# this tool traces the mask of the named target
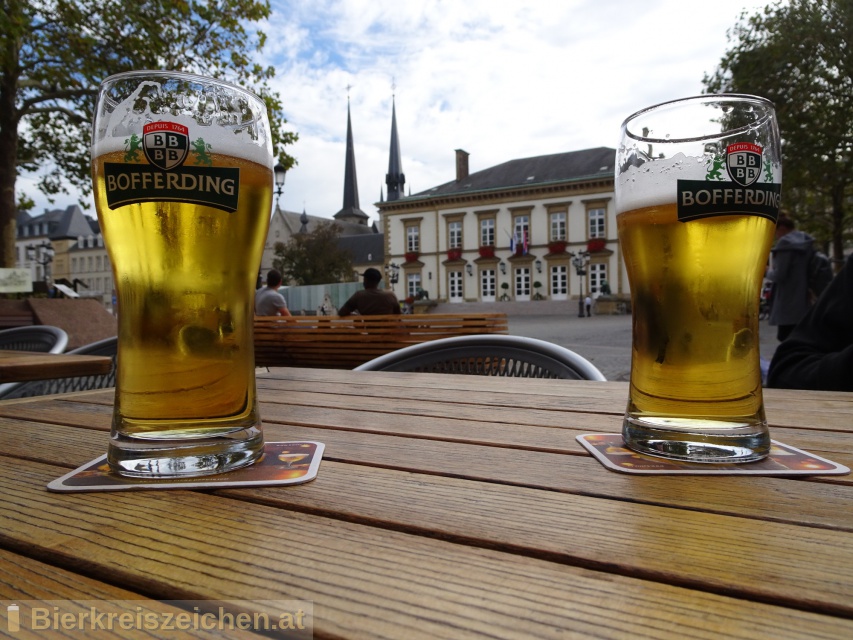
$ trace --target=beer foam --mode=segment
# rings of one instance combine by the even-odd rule
[[[136,72],[116,77],[113,81],[135,82],[135,89],[121,101],[112,100],[109,92],[110,78],[101,87],[99,104],[100,112],[96,117],[92,145],[92,157],[125,150],[131,135],[136,134],[141,140],[144,124],[162,121],[177,123],[188,128],[190,142],[200,138],[211,147],[210,153],[243,158],[272,169],[272,141],[264,103],[256,96],[234,85],[198,76],[152,72]],[[163,86],[174,77],[182,83],[179,91],[167,89]]]
[[[707,153],[700,156],[689,156],[682,153],[678,153],[669,158],[651,157],[636,148],[620,149],[617,155],[615,204],[617,213],[640,208],[675,203],[677,198],[677,180],[690,180],[705,181],[715,158],[714,153]],[[774,164],[773,169],[774,182],[781,183],[781,168]],[[719,184],[731,183],[724,166],[721,173],[725,179],[721,182],[713,181]]]
[[[616,212],[652,206],[674,203],[676,199],[676,180],[681,179],[701,180],[706,176],[708,159],[704,157],[690,157],[680,153],[670,158],[653,158],[633,148],[625,158],[621,151],[616,160],[621,163],[621,167],[617,167]]]

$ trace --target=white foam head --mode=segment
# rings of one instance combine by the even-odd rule
[[[230,83],[195,75],[162,71],[136,71],[109,77],[102,83],[99,93],[99,111],[95,117],[92,151],[93,157],[125,149],[128,138],[134,133],[141,137],[144,124],[161,121],[172,122],[188,127],[191,141],[201,136],[211,147],[211,153],[241,157],[271,168],[273,159],[271,134],[265,104],[258,96]]]
[[[705,157],[689,157],[681,153],[669,158],[649,158],[640,164],[630,164],[620,173],[617,169],[616,208],[618,212],[656,205],[661,205],[676,202],[677,179],[696,180],[703,180],[707,172],[707,162]]]

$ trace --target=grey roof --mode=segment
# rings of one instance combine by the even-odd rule
[[[327,217],[321,217],[308,214],[282,210],[281,214],[287,227],[291,235],[299,233],[302,227],[302,217],[304,214],[307,219],[307,232],[312,233],[320,223],[335,223],[340,227],[341,231],[340,236],[367,235],[377,234],[376,226],[369,226],[365,224],[350,222],[343,220],[334,220]]]
[[[459,181],[455,180],[410,196],[405,199],[420,199],[438,196],[457,195],[499,189],[590,179],[612,178],[614,173],[615,149],[603,147],[591,149],[512,160],[471,174]]]
[[[354,264],[369,264],[371,263],[380,264],[384,262],[384,237],[382,234],[375,233],[367,235],[342,236],[338,238],[338,244],[340,248],[350,252]]]
[[[22,237],[21,227],[28,225],[40,225],[44,222],[48,224],[48,235],[51,239],[70,238],[75,238],[97,234],[93,229],[90,223],[90,219],[85,216],[79,206],[72,205],[64,209],[58,209],[47,211],[40,215],[26,218],[19,213],[18,218],[19,229],[18,236]],[[38,232],[29,236],[42,235]]]

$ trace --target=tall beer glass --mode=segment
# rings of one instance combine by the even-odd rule
[[[115,404],[108,458],[112,470],[122,475],[140,477],[176,477],[219,473],[250,464],[262,454],[263,441],[255,391],[253,339],[253,289],[269,224],[273,186],[271,137],[265,104],[257,96],[231,84],[204,77],[161,71],[136,71],[109,77],[100,87],[94,120],[92,167],[97,212],[112,265],[118,299],[118,356]]]
[[[763,403],[759,358],[758,308],[760,287],[774,233],[781,197],[780,137],[772,103],[762,98],[740,95],[706,95],[662,104],[637,112],[624,121],[616,163],[616,201],[618,232],[631,292],[633,320],[632,364],[629,398],[622,432],[626,446],[641,453],[699,462],[746,462],[766,457],[770,444]]]

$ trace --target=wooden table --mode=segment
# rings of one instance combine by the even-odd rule
[[[103,374],[110,373],[112,366],[112,358],[105,356],[84,355],[76,354],[57,354],[11,350],[0,350],[0,383],[73,377]]]
[[[549,381],[281,368],[258,377],[267,440],[318,440],[327,445],[318,479],[299,486],[199,491],[56,494],[45,491],[46,483],[105,452],[113,395],[106,391],[0,403],[0,604],[18,600],[140,600],[144,606],[158,600],[255,601],[300,599],[314,602],[314,638],[669,638],[853,638],[853,479],[850,475],[793,479],[780,477],[632,476],[606,470],[580,447],[574,436],[590,432],[618,432],[628,389],[625,383]],[[853,467],[853,394],[767,390],[766,402],[773,438]]]

